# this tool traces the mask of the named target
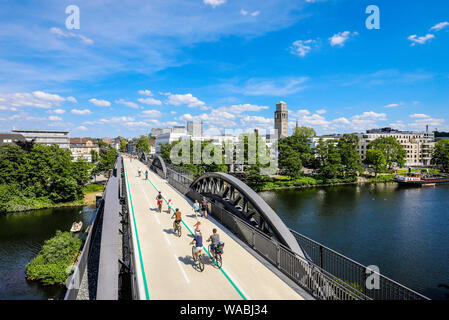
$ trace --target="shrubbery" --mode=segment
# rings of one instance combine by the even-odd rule
[[[46,285],[51,285],[58,284],[63,285],[70,274],[66,273],[67,268],[73,263],[81,247],[82,243],[80,240],[73,238],[70,232],[65,232],[57,231],[55,237],[52,238],[46,241],[38,255],[27,264],[26,269],[26,279],[39,281]]]

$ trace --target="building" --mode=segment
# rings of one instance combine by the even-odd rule
[[[161,134],[164,134],[172,132],[172,128],[152,128],[150,133],[150,137],[156,137]]]
[[[342,136],[341,134],[333,134],[331,135],[327,135],[312,137],[310,140],[310,145],[312,149],[318,148],[317,147],[321,139],[323,142],[330,141],[335,141],[336,144],[338,141]]]
[[[425,132],[405,131],[401,131],[390,128],[381,128],[379,129],[375,129],[367,130],[365,134],[356,134],[359,138],[359,143],[358,150],[363,161],[366,157],[366,153],[369,143],[378,138],[383,137],[394,137],[399,142],[406,152],[405,166],[429,166],[432,156],[432,151],[435,145],[434,133]]]
[[[187,138],[187,135],[184,129],[184,132],[172,132],[160,134],[156,137],[155,144],[155,149],[156,153],[160,153],[162,145],[163,145],[174,142],[175,141],[181,140],[183,138]]]
[[[174,126],[172,130],[173,133],[180,133],[187,134],[187,132],[185,126]]]
[[[41,143],[47,145],[57,145],[61,148],[66,149],[70,149],[70,143],[68,135],[70,131],[62,131],[40,130],[12,130],[13,133],[20,134],[28,141],[34,140],[35,143]]]
[[[73,161],[77,161],[79,159],[83,159],[89,162],[92,162],[92,150],[99,154],[100,150],[98,144],[96,144],[94,139],[88,138],[70,138],[70,150],[72,153]]]
[[[200,122],[196,121],[188,121],[187,124],[187,134],[194,137],[201,136],[203,136],[203,121]]]
[[[287,106],[285,102],[281,101],[276,105],[276,110],[274,114],[274,127],[277,132],[279,138],[286,137],[288,136],[288,115]]]
[[[24,136],[20,134],[10,133],[0,133],[0,146],[7,145],[17,145],[15,144],[19,141],[25,142],[26,140]]]

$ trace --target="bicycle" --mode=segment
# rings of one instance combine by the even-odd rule
[[[211,254],[212,258],[212,262],[214,262],[214,265],[218,267],[220,269],[222,266],[222,252],[223,254],[222,246],[225,244],[221,245],[217,244],[214,250],[211,250],[212,245],[209,245],[209,251]]]
[[[161,212],[162,212],[162,200],[158,200],[157,204],[158,208],[158,211]]]
[[[181,237],[182,233],[182,229],[181,222],[179,223],[177,223],[174,232],[175,230],[175,234],[179,237]]]
[[[194,267],[199,269],[202,272],[204,269],[204,264],[202,251],[198,256],[198,264],[194,264]],[[194,262],[196,261],[194,257],[195,257],[195,250],[196,246],[195,243],[192,247],[192,255]]]

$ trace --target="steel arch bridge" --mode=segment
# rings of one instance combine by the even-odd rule
[[[304,258],[308,257],[307,256],[287,227],[274,211],[258,194],[242,181],[231,175],[219,172],[210,172],[202,175],[190,184],[190,188],[210,199],[224,208],[246,221],[265,234],[276,239],[278,241],[289,248],[296,253]]]

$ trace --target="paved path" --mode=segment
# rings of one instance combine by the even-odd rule
[[[206,250],[208,247],[206,240],[212,232],[212,228],[217,228],[221,239],[225,243],[222,269],[216,268],[209,258],[205,258],[205,269],[201,273],[194,268],[190,243],[193,238],[188,228],[193,231],[196,220],[192,208],[187,199],[156,174],[149,170],[148,180],[143,176],[138,178],[138,168],[147,169],[145,165],[134,159],[131,163],[128,158],[124,156],[129,202],[133,204],[130,213],[133,217],[137,231],[140,250],[139,264],[139,272],[145,275],[140,284],[146,293],[142,298],[153,299],[165,299],[169,300],[182,299],[192,300],[199,299],[205,300],[228,299],[238,300],[247,299],[266,299],[299,300],[303,298],[277,276],[250,254],[209,219],[201,218],[203,239]],[[156,211],[156,200],[157,190],[161,190],[165,200],[172,199],[175,207],[179,208],[183,215],[182,237],[178,238],[172,231],[172,213],[167,213],[167,206],[164,201],[162,214]],[[139,255],[137,248],[136,251],[135,255]]]

